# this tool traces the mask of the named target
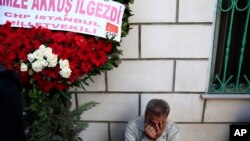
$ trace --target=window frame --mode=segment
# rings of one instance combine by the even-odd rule
[[[222,7],[221,6],[223,0],[218,0],[217,2],[216,17],[215,22],[214,39],[212,55],[211,64],[210,74],[209,81],[209,86],[207,92],[208,94],[235,95],[242,95],[240,94],[246,95],[250,94],[250,84],[248,80],[250,79],[246,77],[247,86],[244,86],[248,89],[246,91],[240,90],[242,89],[238,86],[242,86],[244,85],[239,85],[238,81],[234,83],[232,83],[230,85],[226,85],[229,83],[225,83],[225,77],[223,80],[223,84],[220,80],[219,83],[221,86],[218,88],[222,89],[221,87],[223,87],[223,89],[222,91],[218,90],[216,93],[216,89],[212,89],[215,91],[210,90],[216,85],[213,84],[213,80],[215,80],[216,74],[217,76],[215,68],[218,67],[218,57],[218,50],[223,52],[223,49],[225,53],[226,52],[225,49],[227,48],[225,44],[226,44],[227,40],[228,40],[226,36],[228,31],[224,30],[222,32],[224,33],[221,33],[220,29],[221,23],[221,18],[222,12],[229,12],[225,10],[230,10],[229,8],[227,9],[223,9],[226,11],[221,10]],[[249,4],[247,5],[241,9],[238,6],[236,2],[239,2],[236,0],[229,0],[227,1],[228,3],[227,4],[231,5],[230,7],[235,10],[241,10],[246,9],[247,12],[246,15],[248,19],[248,35],[246,36],[250,37],[249,33],[250,23],[249,24],[250,1],[245,1]],[[223,43],[222,48],[218,48],[219,40],[219,34],[224,34],[223,35]],[[221,70],[224,65],[225,58],[224,56],[220,58],[219,59],[220,67]],[[222,18],[226,18],[228,22],[223,22],[227,29],[230,21],[228,20],[231,13],[225,15],[227,16]],[[236,91],[231,91],[227,90],[227,87],[231,88],[230,87],[231,85],[232,84],[236,85],[235,86]],[[250,74],[249,72],[248,76],[249,78],[249,74]],[[223,53],[224,55],[226,54],[224,53]],[[239,64],[238,62],[237,66]],[[232,76],[231,74],[230,78]],[[236,3],[231,3],[234,2]]]

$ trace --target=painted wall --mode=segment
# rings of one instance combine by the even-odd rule
[[[123,135],[127,121],[136,118],[144,113],[145,106],[150,99],[155,98],[161,98],[167,100],[171,107],[170,118],[178,124],[181,134],[182,141],[228,141],[229,135],[229,124],[237,122],[243,122],[250,119],[250,115],[246,112],[250,107],[250,101],[245,99],[207,99],[201,98],[201,95],[206,93],[208,86],[213,39],[216,7],[217,0],[135,0],[131,7],[134,15],[130,20],[132,27],[129,36],[123,39],[121,48],[124,54],[121,65],[118,68],[94,78],[95,83],[90,85],[85,93],[82,89],[75,89],[75,98],[72,100],[75,105],[80,105],[86,102],[93,101],[99,102],[100,104],[82,115],[82,120],[90,122],[90,124],[86,131],[81,133],[85,141],[123,141]]]

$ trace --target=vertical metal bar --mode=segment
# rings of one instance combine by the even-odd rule
[[[249,21],[250,11],[250,0],[248,0],[248,2],[247,7],[248,7],[246,20],[244,30],[241,49],[241,54],[240,54],[238,70],[236,82],[236,92],[238,92],[239,88],[239,83],[241,72],[242,65],[243,61],[245,48],[246,44],[247,36]]]
[[[231,4],[230,9],[232,10],[230,14],[231,14],[230,17],[229,31],[227,39],[226,50],[226,52],[224,60],[225,61],[224,68],[222,83],[224,84],[222,86],[222,90],[223,92],[226,88],[226,84],[227,86],[228,81],[226,81],[227,71],[228,65],[229,55],[231,42],[232,34],[233,21],[234,17],[235,7],[236,3],[235,0],[231,0]],[[226,10],[223,10],[221,7],[221,11],[224,11]]]

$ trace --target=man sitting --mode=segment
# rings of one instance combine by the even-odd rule
[[[146,106],[145,115],[138,118],[129,122],[127,125],[125,133],[125,141],[179,141],[180,139],[179,131],[174,122],[167,120],[170,110],[169,104],[165,101],[160,99],[151,99]]]

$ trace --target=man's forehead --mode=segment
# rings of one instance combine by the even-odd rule
[[[150,111],[147,115],[147,117],[154,118],[167,118],[167,115],[165,114],[157,115],[151,112]]]
[[[149,120],[153,121],[156,120],[162,120],[167,118],[167,116],[163,115],[158,116],[153,114],[148,114],[146,118]]]

